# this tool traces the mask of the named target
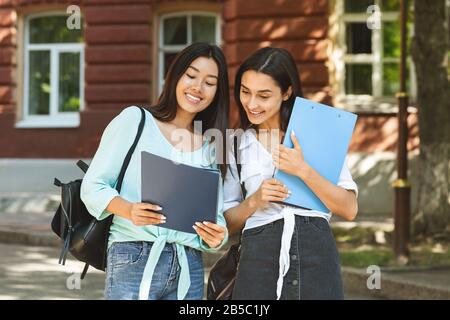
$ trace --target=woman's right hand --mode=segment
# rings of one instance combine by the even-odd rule
[[[284,200],[290,196],[290,192],[284,184],[278,180],[272,178],[264,180],[258,190],[250,196],[249,202],[250,206],[257,210],[262,209],[267,206],[271,202],[280,202]]]
[[[148,203],[131,203],[129,211],[129,218],[133,223],[133,224],[137,226],[154,225],[164,223],[166,222],[166,217],[160,213],[156,212],[162,210],[162,208],[156,205]]]

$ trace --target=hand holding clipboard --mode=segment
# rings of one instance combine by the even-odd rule
[[[292,113],[283,143],[284,147],[291,148],[291,152],[300,152],[307,163],[322,176],[331,182],[336,185],[345,160],[353,131],[356,123],[357,115],[352,113],[308,100],[303,98],[297,97],[295,101]],[[287,173],[281,170],[276,170],[274,177],[284,183],[293,194],[283,202],[294,206],[324,212],[330,211],[300,178]],[[293,130],[300,147],[294,148],[294,142],[291,136]]]

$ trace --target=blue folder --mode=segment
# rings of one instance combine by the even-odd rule
[[[291,138],[291,132],[293,128],[297,138],[302,149],[305,161],[321,175],[334,184],[337,185],[341,171],[343,166],[357,118],[357,115],[346,111],[308,100],[303,98],[297,97],[295,101],[293,109],[283,143],[283,145],[289,148],[293,148],[293,144]],[[292,193],[290,197],[285,200],[284,203],[303,208],[325,212],[330,211],[301,179],[288,174],[280,170],[276,170],[274,177],[284,183]]]
[[[157,226],[174,230],[197,234],[192,226],[197,222],[210,221],[208,222],[217,223],[217,218],[219,178],[220,174],[218,170],[214,169],[206,169],[185,165],[150,153],[142,150],[141,155],[141,196],[142,202],[150,203],[158,205],[162,208],[161,213],[167,217],[166,222]]]

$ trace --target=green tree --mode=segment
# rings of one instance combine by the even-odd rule
[[[419,114],[419,132],[420,140],[418,200],[418,209],[413,214],[413,221],[412,230],[414,235],[432,235],[450,230],[450,85],[447,71],[448,63],[449,40],[448,11],[446,11],[446,0],[414,0],[415,20],[415,34],[412,46],[413,59],[416,67],[417,83],[417,95]]]

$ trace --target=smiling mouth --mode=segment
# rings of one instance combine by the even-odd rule
[[[261,116],[264,112],[265,111],[258,111],[260,112],[253,111],[249,111],[249,114],[253,116],[253,117],[257,117]]]
[[[186,98],[189,102],[193,104],[197,104],[201,102],[202,100],[202,98],[198,97],[195,96],[187,93],[185,93]]]

